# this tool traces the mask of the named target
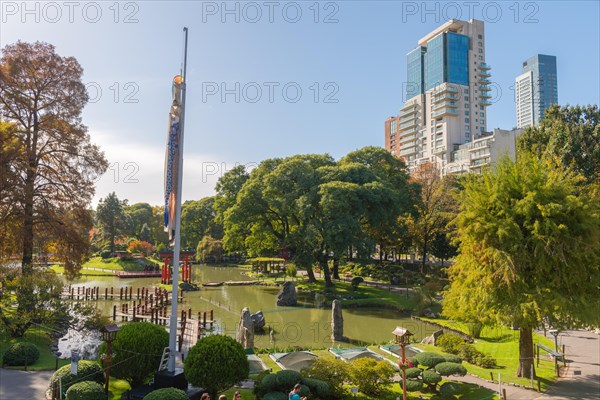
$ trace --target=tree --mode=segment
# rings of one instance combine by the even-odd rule
[[[19,242],[20,232],[22,230],[20,214],[19,210],[14,207],[12,201],[15,196],[15,191],[19,184],[19,172],[15,167],[22,151],[22,145],[16,135],[18,129],[16,125],[0,121],[0,262],[4,261],[11,257],[20,246]]]
[[[86,89],[81,80],[83,70],[75,58],[58,56],[53,45],[41,42],[29,43],[19,42],[4,47],[0,61],[0,112],[3,120],[17,126],[11,138],[18,140],[19,155],[10,161],[10,170],[18,174],[19,178],[0,204],[4,208],[0,215],[13,215],[20,222],[10,227],[19,230],[19,242],[22,255],[22,271],[31,275],[35,240],[42,234],[59,242],[64,249],[63,254],[78,262],[87,251],[90,218],[80,218],[88,207],[94,192],[94,180],[106,171],[107,162],[99,148],[90,142],[90,137],[81,121],[81,112],[88,100]],[[69,262],[67,268],[78,268],[77,262]]]
[[[600,113],[598,105],[578,106],[565,106],[553,105],[545,111],[544,118],[538,126],[528,127],[525,132],[518,140],[518,151],[532,151],[539,157],[543,155],[550,155],[558,158],[564,167],[572,168],[575,172],[584,175],[587,182],[599,182],[600,178]]]
[[[430,250],[431,254],[442,261],[441,267],[444,268],[444,260],[446,260],[456,256],[457,252],[457,247],[453,245],[447,233],[442,231],[437,233],[433,238],[430,245]]]
[[[186,378],[192,385],[205,388],[210,393],[212,398],[216,398],[216,394],[221,391],[226,390],[238,382],[247,378],[249,373],[249,365],[245,351],[241,344],[237,342],[231,337],[220,335],[211,335],[200,339],[189,351],[184,362],[185,367],[184,369]]]
[[[455,221],[460,247],[456,262],[449,270],[452,285],[444,299],[444,313],[451,318],[467,322],[476,322],[491,315],[503,324],[513,324],[520,327],[518,376],[530,377],[534,357],[532,331],[546,317],[551,317],[557,327],[572,327],[584,324],[596,325],[600,322],[597,312],[600,305],[600,203],[597,199],[599,187],[582,185],[583,177],[551,161],[521,152],[515,164],[506,158],[500,161],[494,169],[466,182],[464,191],[459,194],[460,212]]]
[[[100,200],[96,212],[96,219],[98,224],[102,230],[103,236],[109,239],[111,253],[115,253],[115,238],[125,233],[128,223],[124,209],[127,204],[127,200],[119,200],[114,191],[105,198]]]
[[[158,370],[163,349],[168,346],[169,336],[163,327],[147,322],[134,322],[122,326],[115,339],[112,345],[111,368],[111,373],[114,377],[127,380],[134,387],[141,385],[150,380],[154,372]],[[99,350],[105,358],[106,347],[105,342]]]
[[[427,259],[427,255],[430,249],[431,241],[435,239],[436,235],[447,232],[446,227],[448,223],[454,216],[453,210],[454,206],[454,201],[452,195],[451,177],[441,178],[439,171],[435,163],[426,163],[419,165],[413,173],[412,177],[420,188],[420,199],[416,203],[416,218],[409,218],[407,222],[410,231],[417,246],[421,251],[422,259],[421,272],[424,273]]]
[[[197,246],[196,251],[196,260],[203,263],[219,263],[222,261],[223,253],[223,248],[222,241],[215,239],[210,236],[204,236],[200,241]]]
[[[136,203],[132,205],[123,205],[123,211],[127,218],[128,225],[127,230],[127,235],[130,237],[134,237],[146,241],[153,242],[148,228],[153,224],[152,206],[147,203]],[[145,235],[144,239],[141,235]],[[146,226],[145,230],[144,232],[144,226]]]
[[[187,201],[182,205],[181,220],[182,242],[184,248],[192,248],[205,236],[210,236],[215,239],[223,239],[223,225],[216,222],[216,211],[214,207],[215,197],[212,197],[206,197],[200,200]]]

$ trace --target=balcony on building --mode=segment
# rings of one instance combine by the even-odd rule
[[[453,109],[449,107],[444,107],[442,110],[434,112],[432,115],[432,118],[434,118],[446,115],[451,116],[458,116],[459,114],[458,110]]]
[[[483,70],[490,70],[491,68],[492,67],[488,64],[482,62],[482,63],[479,64],[479,68]]]
[[[435,104],[433,106],[433,111],[437,111],[444,107],[457,108],[458,106],[459,105],[455,102],[451,101],[446,101],[446,102]]]
[[[489,106],[493,103],[490,102],[492,101],[486,100],[490,98],[490,96],[482,96],[484,95],[480,96],[483,97],[479,100],[479,104],[483,106]]]
[[[414,146],[400,151],[400,157],[402,157],[412,155],[416,153],[415,147]]]

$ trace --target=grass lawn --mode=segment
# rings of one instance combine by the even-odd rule
[[[102,259],[101,257],[93,257],[81,266],[82,268],[80,272],[81,275],[92,276],[112,276],[114,271],[124,271],[131,272],[144,270],[142,266],[141,266],[133,260],[126,260],[115,258]],[[64,268],[59,265],[54,265],[49,269],[59,274],[64,273]],[[145,262],[150,262],[157,265],[161,265],[161,263],[151,258],[145,258]]]
[[[490,379],[490,372],[493,372],[494,380],[498,380],[498,374],[500,374],[502,381],[507,382],[515,383],[526,386],[531,386],[531,380],[517,377],[516,372],[518,367],[519,353],[519,332],[506,327],[485,327],[481,333],[481,338],[475,340],[474,346],[479,350],[494,357],[497,361],[497,367],[492,369],[485,369],[468,363],[464,363],[469,373],[488,380]],[[545,357],[540,357],[540,363],[538,367],[536,364],[536,375],[540,380],[542,392],[556,381],[554,366],[554,362]],[[465,324],[463,324],[441,319],[432,319],[422,318],[425,320],[429,320],[451,328],[467,332]],[[553,344],[552,340],[534,332],[533,337],[534,345],[540,343],[548,347],[553,348]],[[428,351],[432,351],[441,352],[441,349],[430,345],[425,345],[419,344],[418,347]]]
[[[24,336],[20,338],[12,338],[2,337],[0,341],[0,359],[2,358],[4,353],[11,344],[21,342],[30,342],[37,346],[40,353],[39,359],[32,365],[28,366],[28,370],[54,370],[56,366],[56,356],[51,351],[48,346],[51,344],[51,340],[44,330],[33,327],[28,329]],[[69,360],[58,359],[58,368],[69,363]],[[6,367],[6,368],[22,370],[25,368],[21,366],[17,366],[13,367]]]

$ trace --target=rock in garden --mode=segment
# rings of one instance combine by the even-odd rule
[[[280,291],[277,296],[277,306],[297,306],[297,299],[295,286],[292,282],[286,281],[283,285]]]
[[[254,324],[248,307],[245,307],[242,311],[236,334],[236,339],[245,349],[254,348]]]
[[[253,322],[254,330],[255,332],[262,331],[265,325],[266,324],[264,315],[262,311],[259,311],[250,315]]]
[[[335,341],[347,341],[347,338],[343,334],[343,320],[342,309],[340,300],[335,299],[332,303],[332,334],[331,338]]]
[[[199,286],[193,283],[187,282],[182,282],[179,284],[179,288],[183,291],[198,291],[200,290]]]
[[[436,314],[432,312],[433,311],[429,308],[425,308],[421,313],[424,317],[429,318],[437,318]]]

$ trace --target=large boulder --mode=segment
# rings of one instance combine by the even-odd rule
[[[437,339],[445,332],[442,330],[438,330],[431,335],[424,338],[421,343],[426,344],[436,345]]]
[[[297,306],[297,301],[296,290],[295,286],[292,282],[286,281],[283,285],[280,291],[277,296],[277,306]]]
[[[254,330],[255,332],[262,331],[265,325],[266,324],[265,319],[263,312],[259,310],[258,312],[251,314],[251,318],[253,322]]]
[[[333,341],[347,341],[347,339],[343,334],[343,319],[341,302],[337,299],[332,302],[332,335],[331,337]]]
[[[254,324],[248,307],[245,307],[242,311],[236,334],[236,339],[245,349],[249,349],[254,347]]]

